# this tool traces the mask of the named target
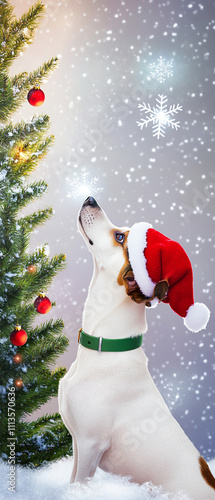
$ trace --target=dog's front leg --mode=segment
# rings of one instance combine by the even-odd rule
[[[71,476],[70,481],[70,483],[73,483],[75,480],[75,478],[77,470],[77,445],[75,437],[73,435],[72,443],[73,441],[73,467]]]
[[[106,449],[101,449],[101,443],[97,442],[92,438],[90,440],[88,437],[84,439],[77,439],[75,447],[75,453],[73,470],[71,478],[71,482],[85,482],[89,478],[93,476],[99,464],[101,457]]]

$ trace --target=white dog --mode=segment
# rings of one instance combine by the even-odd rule
[[[128,257],[127,244],[129,229],[114,227],[93,197],[89,197],[82,206],[79,216],[79,227],[86,243],[92,253],[94,261],[94,272],[83,314],[83,329],[79,333],[79,344],[77,357],[68,372],[60,382],[59,391],[59,407],[62,418],[73,438],[74,462],[71,481],[83,482],[88,478],[93,476],[98,466],[104,470],[116,474],[130,477],[132,481],[142,484],[148,481],[156,485],[162,485],[165,491],[173,493],[180,491],[187,493],[194,500],[215,500],[215,480],[207,464],[173,417],[156,387],[147,369],[147,358],[140,346],[142,341],[140,334],[147,331],[145,308],[150,302],[142,293],[136,282]],[[166,298],[168,283],[164,279],[152,295],[161,300]]]

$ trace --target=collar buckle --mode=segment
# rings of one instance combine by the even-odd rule
[[[82,328],[79,329],[78,338],[78,343],[80,343],[80,337],[82,329]]]
[[[99,343],[98,352],[101,352],[102,348],[102,345],[103,337],[100,336],[99,339]]]

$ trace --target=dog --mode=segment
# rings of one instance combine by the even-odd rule
[[[152,379],[147,368],[148,360],[141,346],[140,332],[145,333],[147,329],[146,316],[146,307],[150,305],[148,298],[144,296],[136,282],[128,256],[127,243],[130,229],[115,227],[93,197],[88,197],[81,208],[78,220],[79,230],[92,254],[94,262],[94,271],[83,313],[83,324],[79,334],[79,345],[76,359],[65,376],[61,380],[59,386],[59,410],[65,425],[72,436],[74,457],[71,482],[83,482],[92,477],[98,467],[108,472],[123,476],[129,476],[130,480],[137,483],[151,482],[155,485],[162,485],[163,490],[172,494],[182,491],[193,500],[215,500],[215,480],[207,464],[172,415]],[[165,299],[167,291],[167,282],[159,284],[151,300],[156,296],[160,300]],[[102,347],[109,341],[114,350]],[[126,347],[126,342],[138,343]]]

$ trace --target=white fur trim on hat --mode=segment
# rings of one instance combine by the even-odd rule
[[[184,325],[190,330],[196,333],[197,332],[201,330],[206,328],[208,321],[210,317],[210,312],[208,308],[205,304],[196,302],[192,305],[188,309],[186,317],[184,319]]]
[[[147,245],[146,235],[149,228],[153,228],[151,224],[144,222],[136,223],[131,227],[129,232],[127,241],[128,245],[128,250],[130,263],[133,270],[135,279],[143,294],[148,297],[152,296],[155,284],[151,279],[148,273],[146,265],[146,260],[143,252]]]

